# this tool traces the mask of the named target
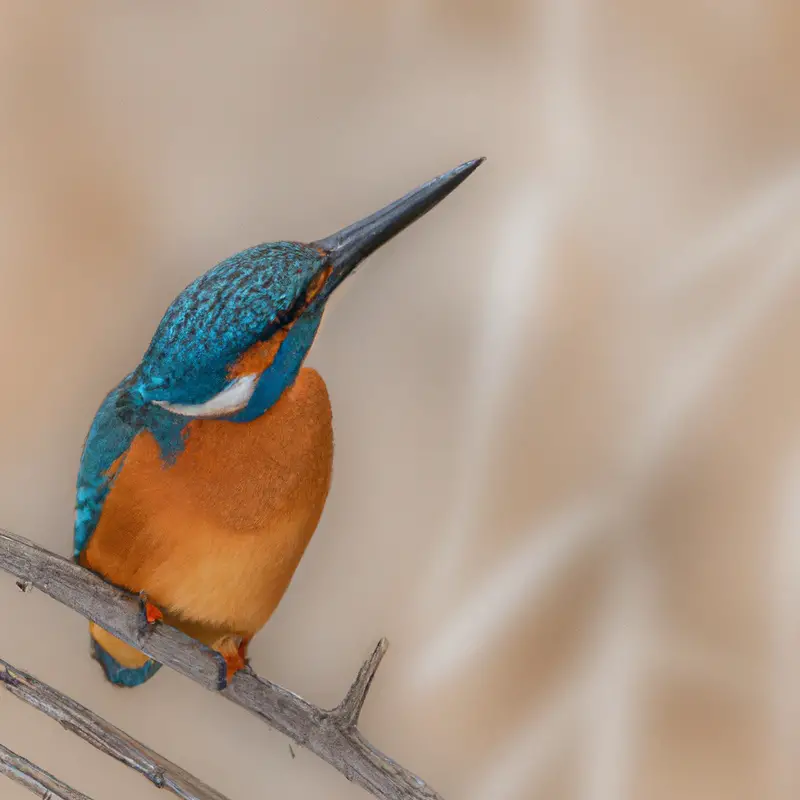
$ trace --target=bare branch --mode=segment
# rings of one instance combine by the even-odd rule
[[[0,681],[11,694],[46,714],[102,752],[106,753],[147,778],[158,788],[165,788],[183,800],[227,800],[227,798],[182,769],[145,746],[77,702],[0,658]]]
[[[139,606],[137,597],[107,583],[95,574],[20,537],[0,529],[0,567],[66,605],[156,660],[244,708],[330,764],[347,778],[382,800],[441,800],[440,796],[421,779],[373,747],[354,725],[376,669],[386,649],[386,642],[382,641],[362,669],[343,702],[335,710],[323,710],[282,687],[259,677],[248,668],[237,672],[229,685],[225,686],[225,664],[219,654],[168,625],[157,624],[142,633],[139,623]]]
[[[44,800],[92,800],[87,796],[73,789],[39,767],[4,747],[0,744],[0,773],[28,789]]]

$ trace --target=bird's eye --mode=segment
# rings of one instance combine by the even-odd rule
[[[273,320],[272,326],[279,328],[286,328],[291,326],[307,304],[306,297],[304,294],[300,294],[294,301],[291,306],[279,312]]]
[[[287,328],[291,326],[299,316],[321,291],[331,273],[332,268],[328,267],[316,275],[311,281],[305,291],[298,296],[290,307],[278,313],[272,323],[272,327],[283,328]]]
[[[225,416],[235,413],[246,407],[254,392],[260,375],[250,374],[238,378],[232,381],[219,393],[203,403],[194,405],[172,404],[165,401],[153,401],[155,405],[163,408],[175,414],[198,418],[209,418]]]

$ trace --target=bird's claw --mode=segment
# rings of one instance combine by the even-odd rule
[[[226,685],[229,684],[235,674],[248,666],[247,657],[247,647],[249,643],[249,639],[233,635],[224,635],[213,644],[212,648],[221,654],[225,662],[226,668]]]
[[[157,623],[163,621],[164,616],[162,611],[156,606],[150,603],[145,592],[140,592],[139,598],[141,613],[141,623],[140,627],[145,630]]]
[[[232,656],[224,656],[226,667],[226,680],[228,684],[235,674],[246,667],[246,662],[238,652]]]

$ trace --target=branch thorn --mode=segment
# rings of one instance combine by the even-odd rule
[[[346,728],[355,728],[368,693],[377,670],[389,646],[388,640],[384,637],[378,643],[370,656],[364,663],[342,702],[332,711],[332,715],[340,725]]]

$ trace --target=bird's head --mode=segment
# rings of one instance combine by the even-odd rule
[[[330,236],[310,243],[274,242],[247,249],[218,264],[187,287],[168,308],[139,367],[127,378],[127,388],[120,400],[129,413],[151,409],[161,418],[182,426],[191,419],[220,418],[237,422],[250,421],[265,412],[294,380],[315,337],[325,306],[334,291],[368,256],[440,202],[478,167],[483,158],[464,164],[432,180],[379,211]]]

